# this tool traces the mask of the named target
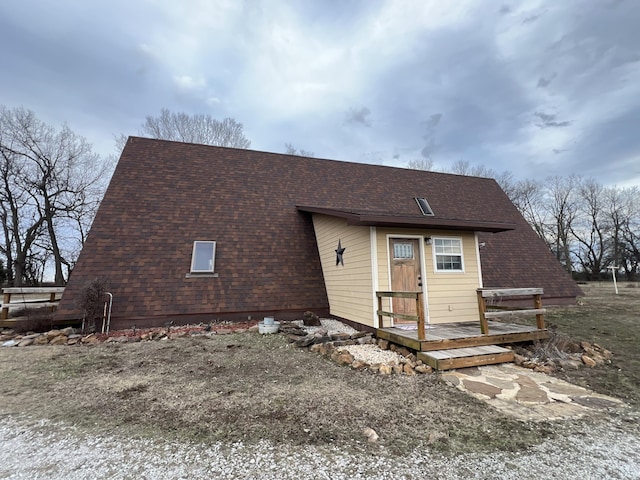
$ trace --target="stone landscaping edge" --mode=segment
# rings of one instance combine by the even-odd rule
[[[340,365],[348,366],[355,370],[366,370],[383,375],[397,374],[410,375],[432,373],[434,369],[416,358],[415,352],[382,339],[377,339],[370,333],[349,329],[352,333],[341,331],[330,331],[326,328],[305,328],[301,321],[281,322],[280,332],[294,347],[307,349],[330,359]],[[102,343],[123,343],[160,340],[168,340],[188,336],[209,336],[247,333],[258,333],[258,325],[254,322],[238,324],[202,324],[138,330],[134,329],[115,331],[107,335],[98,333],[82,334],[72,327],[51,330],[43,333],[29,332],[22,336],[11,329],[0,329],[0,347],[19,347],[53,345],[92,345]],[[515,364],[539,372],[548,374],[558,370],[577,369],[584,366],[591,368],[611,363],[612,353],[598,344],[586,342],[569,343],[567,352],[557,351],[555,356],[540,355],[540,350],[532,346],[515,346]],[[381,351],[392,351],[397,355],[377,360],[375,354],[365,361],[356,354],[354,347],[368,345]]]

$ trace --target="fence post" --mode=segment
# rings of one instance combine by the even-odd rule
[[[51,293],[50,294],[50,302],[53,303],[56,301],[56,294],[57,293],[53,292]],[[50,308],[50,311],[53,312],[56,310],[56,306],[54,305],[53,304]]]
[[[2,310],[0,314],[0,319],[5,321],[8,317],[9,308],[10,307],[6,306],[9,302],[10,304],[11,293],[4,293],[3,291],[3,303]]]

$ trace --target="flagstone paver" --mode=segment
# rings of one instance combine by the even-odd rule
[[[612,397],[601,395],[579,386],[574,385],[557,378],[510,364],[504,364],[451,370],[442,375],[442,379],[451,385],[491,405],[497,409],[524,421],[540,421],[573,418],[608,409],[625,407],[624,403]]]

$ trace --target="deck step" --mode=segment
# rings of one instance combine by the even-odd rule
[[[514,353],[512,350],[495,345],[480,346],[465,348],[459,348],[421,352],[417,352],[417,358],[437,370],[447,370],[451,369],[510,362],[514,361]]]

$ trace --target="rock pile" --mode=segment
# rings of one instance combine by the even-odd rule
[[[555,354],[549,355],[544,348],[536,350],[535,346],[531,347],[518,347],[514,349],[515,353],[515,363],[520,366],[544,373],[551,373],[558,370],[576,370],[582,367],[592,368],[611,363],[612,356],[612,352],[595,343],[591,343],[583,341],[579,343],[570,342],[566,345],[564,351],[556,350]]]
[[[11,330],[4,330],[0,335],[0,346],[5,347],[25,347],[35,345],[64,345],[87,344],[97,343],[101,340],[95,335],[88,335],[84,336],[77,333],[75,329],[71,327],[61,329],[54,329],[44,333],[29,333],[24,335],[20,335]]]
[[[44,333],[36,333],[30,332],[24,335],[18,334],[10,329],[5,329],[0,332],[0,347],[20,347],[44,345],[89,345],[101,343],[121,343],[162,340],[166,340],[188,336],[204,335],[206,336],[231,334],[257,330],[257,326],[242,325],[226,325],[218,326],[204,325],[158,328],[139,330],[125,330],[114,332],[110,335],[93,333],[86,335],[79,334],[77,330],[71,327],[60,329],[54,329]]]
[[[341,332],[330,332],[325,328],[320,328],[310,332],[298,324],[293,322],[281,324],[280,330],[295,347],[308,348],[313,352],[329,358],[338,364],[348,366],[355,370],[367,370],[384,375],[397,374],[414,375],[418,373],[429,373],[433,371],[431,367],[418,360],[414,354],[404,347],[399,347],[384,340],[376,341],[370,333],[357,331],[353,333]],[[395,355],[388,355],[391,351]]]

